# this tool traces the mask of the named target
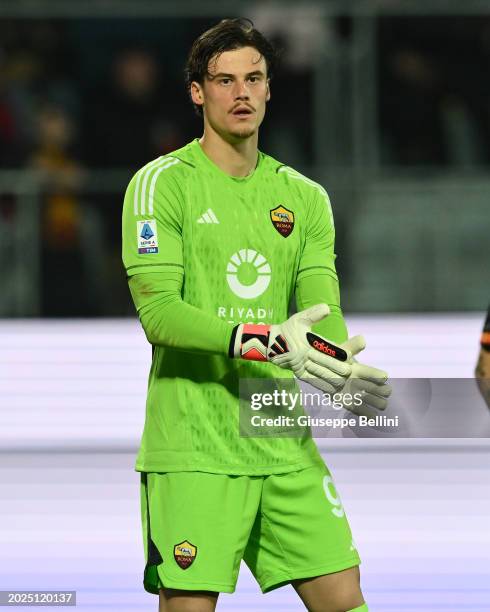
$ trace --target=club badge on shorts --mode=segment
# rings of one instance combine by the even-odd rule
[[[288,237],[293,230],[294,226],[294,213],[283,206],[280,205],[270,211],[270,216],[272,223],[277,231],[284,237]]]
[[[197,547],[190,543],[190,542],[186,540],[174,546],[174,558],[177,564],[184,570],[188,568],[193,562],[196,557],[197,553]]]

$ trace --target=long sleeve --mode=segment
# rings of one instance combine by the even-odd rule
[[[184,264],[182,240],[183,206],[182,183],[174,170],[182,162],[177,158],[166,156],[153,161],[136,173],[126,191],[123,208],[122,253],[132,297],[148,341],[153,345],[166,346],[192,352],[215,353],[227,355],[232,329],[226,322],[187,303],[182,300],[182,288],[184,277]]]
[[[209,314],[183,301],[181,297],[183,274],[175,271],[165,271],[137,274],[129,277],[128,281],[131,294],[148,341],[153,345],[166,346],[193,352],[214,353],[227,355],[232,331],[232,327],[217,317]]]
[[[319,323],[313,326],[313,331],[337,343],[341,343],[348,339],[347,329],[340,306],[338,281],[328,274],[316,274],[299,279],[296,284],[296,305],[298,310],[302,310],[319,303],[328,303],[330,310],[329,316]]]
[[[296,281],[295,294],[297,309],[302,310],[319,303],[327,303],[330,308],[330,316],[314,326],[313,330],[335,342],[340,343],[344,342],[348,336],[340,305],[339,286],[335,263],[336,256],[334,252],[335,232],[333,217],[330,201],[326,191],[318,185],[314,192],[314,197],[311,202],[308,223],[308,230]]]

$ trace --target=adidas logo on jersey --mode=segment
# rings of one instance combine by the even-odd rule
[[[202,216],[197,219],[197,223],[203,224],[204,223],[213,223],[218,224],[219,222],[216,216],[210,207]]]

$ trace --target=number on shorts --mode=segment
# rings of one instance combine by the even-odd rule
[[[331,510],[336,517],[341,518],[345,515],[344,509],[341,501],[335,488],[332,477],[330,475],[326,475],[323,480],[323,486],[326,496],[328,500],[333,506]]]

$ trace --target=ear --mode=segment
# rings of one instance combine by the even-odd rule
[[[203,91],[201,86],[198,82],[194,81],[193,81],[190,88],[191,98],[194,103],[195,104],[201,106],[204,104],[204,100]]]
[[[270,81],[271,80],[267,79],[266,88],[266,101],[269,101],[271,96],[270,89]]]

